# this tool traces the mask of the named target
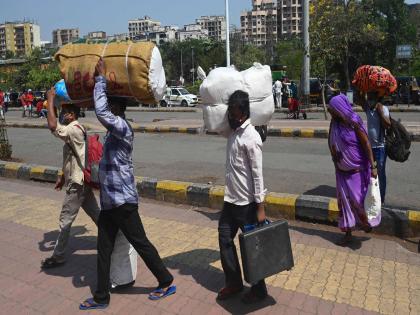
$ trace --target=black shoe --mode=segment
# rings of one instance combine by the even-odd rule
[[[125,289],[133,287],[135,283],[135,280],[132,280],[134,281],[125,284],[119,285],[116,286],[110,289],[110,291],[111,293],[116,292],[118,292]]]

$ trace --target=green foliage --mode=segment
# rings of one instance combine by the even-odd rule
[[[199,93],[199,89],[202,82],[201,80],[197,80],[193,83],[195,84],[187,85],[185,87],[188,91],[189,92],[193,94],[198,95]]]
[[[236,67],[237,69],[241,71],[251,67],[255,61],[262,64],[266,64],[266,51],[262,48],[249,44],[247,44],[233,51],[232,58],[232,62]]]
[[[278,42],[275,49],[276,53],[275,64],[286,66],[287,75],[289,79],[299,80],[301,75],[303,63],[303,53],[304,53],[302,45],[301,40],[297,38],[285,40]]]

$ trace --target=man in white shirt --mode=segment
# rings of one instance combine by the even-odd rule
[[[225,182],[224,205],[219,222],[219,243],[222,265],[225,275],[225,287],[219,291],[217,298],[221,300],[227,299],[243,290],[243,284],[239,262],[234,241],[238,229],[244,230],[245,225],[265,221],[264,201],[265,195],[262,166],[262,142],[259,134],[250,122],[249,96],[246,92],[236,91],[229,97],[228,118],[232,131],[228,137]],[[251,290],[241,300],[246,303],[253,303],[263,299],[268,295],[264,279],[252,286]]]
[[[278,80],[276,80],[274,84],[273,88],[275,95],[276,104],[277,108],[281,108],[282,106],[282,83]]]

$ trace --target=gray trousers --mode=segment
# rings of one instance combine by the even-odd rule
[[[92,190],[89,186],[70,183],[67,188],[65,197],[59,219],[59,226],[60,230],[53,253],[53,256],[59,258],[64,258],[65,251],[67,246],[70,235],[71,227],[81,207],[91,219],[97,224],[98,219],[99,217],[100,209]]]
[[[65,197],[59,219],[59,226],[60,230],[52,256],[63,259],[70,235],[71,227],[81,207],[91,219],[97,224],[99,217],[100,209],[92,189],[86,185],[81,186],[72,182],[67,188]],[[134,249],[124,236],[120,230],[117,235],[115,246],[111,258],[111,268],[110,277],[112,286],[128,283],[135,280],[137,271],[137,254]]]

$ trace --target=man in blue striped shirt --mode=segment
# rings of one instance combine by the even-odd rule
[[[99,166],[100,192],[101,210],[98,223],[98,235],[97,246],[98,250],[97,269],[97,289],[93,297],[86,300],[80,304],[80,309],[87,310],[107,307],[110,301],[109,286],[109,278],[110,260],[117,232],[120,229],[139,254],[158,281],[158,288],[149,294],[149,299],[156,300],[175,293],[176,287],[172,285],[173,277],[165,266],[156,249],[147,237],[138,212],[138,196],[135,183],[132,159],[133,141],[134,137],[133,130],[125,118],[126,99],[119,97],[107,97],[106,92],[105,65],[101,58],[96,67],[96,72],[94,93],[95,111],[98,119],[107,130],[102,159]]]

